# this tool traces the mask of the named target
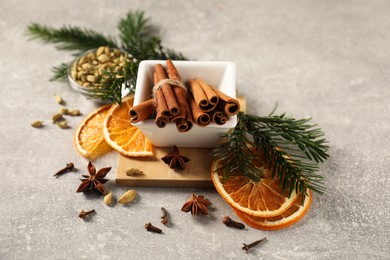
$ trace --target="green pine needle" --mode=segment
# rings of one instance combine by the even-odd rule
[[[233,131],[227,134],[224,142],[219,145],[214,151],[214,156],[216,160],[221,160],[224,164],[219,168],[223,170],[224,179],[238,172],[247,177],[252,181],[259,182],[263,176],[263,172],[254,166],[263,164],[270,165],[270,169],[273,178],[278,176],[280,186],[284,191],[288,191],[290,195],[294,192],[301,193],[304,197],[307,193],[308,188],[320,194],[324,194],[325,190],[322,176],[316,173],[318,170],[318,163],[323,161],[329,158],[327,141],[323,138],[324,134],[321,130],[314,125],[308,123],[312,119],[305,119],[297,120],[284,114],[277,116],[268,115],[270,116],[261,117],[245,114],[241,111],[238,115],[238,122]],[[263,155],[261,158],[257,155],[259,153]],[[257,153],[252,152],[254,149]]]
[[[64,26],[58,29],[53,28],[43,25],[37,23],[33,23],[28,26],[27,31],[27,35],[29,35],[31,39],[39,39],[46,43],[51,43],[55,44],[57,49],[62,50],[73,51],[77,51],[73,54],[77,55],[90,49],[97,48],[101,46],[106,46],[117,47],[115,40],[109,36],[105,36],[97,32],[90,29],[85,29],[74,26]]]
[[[85,29],[75,26],[64,26],[58,29],[35,23],[30,24],[27,29],[27,35],[32,39],[38,39],[46,43],[52,43],[60,50],[72,51],[73,55],[77,55],[88,50],[97,48],[101,46],[107,46],[121,49],[134,57],[127,65],[126,70],[119,73],[106,71],[109,79],[105,82],[102,82],[102,87],[91,97],[115,103],[121,103],[121,91],[123,85],[131,91],[134,91],[137,75],[139,62],[143,60],[164,60],[169,58],[175,60],[187,60],[182,54],[169,49],[165,49],[161,44],[160,38],[151,25],[149,18],[146,18],[143,11],[130,12],[123,18],[119,22],[117,27],[119,31],[119,45],[117,40],[110,36],[106,36],[91,29]],[[54,74],[50,80],[64,80],[67,76],[67,64],[64,63],[59,66],[52,68]]]
[[[58,66],[56,66],[52,68],[53,75],[50,79],[50,81],[57,81],[66,80],[68,75],[68,69],[69,65],[70,64],[62,63]]]

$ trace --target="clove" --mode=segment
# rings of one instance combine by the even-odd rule
[[[150,222],[144,225],[146,230],[150,232],[158,233],[162,233],[162,230],[154,226],[153,226]]]
[[[93,209],[89,211],[85,211],[83,210],[79,213],[79,217],[83,219],[85,218],[90,214],[94,213],[95,211],[95,209]]]
[[[247,245],[248,244],[243,243],[244,247],[243,245],[242,249],[245,250],[247,253],[249,249],[259,244],[265,240],[266,240],[266,237],[264,237],[264,238],[253,242]]]
[[[161,217],[161,223],[165,225],[168,223],[168,214],[167,210],[163,207],[161,207],[161,208],[163,215]]]
[[[235,228],[240,229],[244,229],[245,227],[245,225],[239,222],[237,222],[233,220],[228,216],[225,216],[223,220],[223,222],[226,226]]]
[[[64,168],[60,170],[52,176],[56,177],[61,175],[65,173],[73,170],[74,168],[74,164],[72,163],[67,163],[65,168]]]

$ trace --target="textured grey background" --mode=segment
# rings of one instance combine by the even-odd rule
[[[390,259],[390,227],[389,132],[390,32],[389,1],[213,1],[98,1],[2,0],[0,4],[0,148],[1,167],[0,196],[0,259],[178,259],[234,259],[238,258],[259,259]],[[79,108],[85,114],[94,110],[95,105],[70,89],[66,83],[48,82],[51,66],[71,60],[71,55],[35,41],[28,41],[24,34],[27,25],[32,21],[58,27],[66,23],[93,28],[107,34],[115,34],[117,21],[130,9],[144,9],[158,27],[165,46],[181,51],[187,56],[200,60],[229,60],[236,63],[239,92],[248,97],[248,112],[255,114],[267,114],[278,100],[280,113],[285,111],[297,117],[311,116],[322,127],[331,143],[330,159],[321,166],[321,172],[326,178],[327,193],[322,196],[315,196],[311,210],[303,220],[289,229],[267,233],[250,228],[246,231],[230,230],[220,223],[224,215],[234,215],[228,205],[213,190],[144,188],[137,188],[140,197],[134,205],[106,207],[101,199],[88,197],[75,193],[80,173],[85,173],[87,161],[78,155],[73,148],[73,132],[83,117],[70,118],[71,129],[62,130],[50,124],[50,118],[60,107],[52,100],[55,93],[64,97],[70,108]],[[192,192],[205,194],[213,203],[211,216],[203,218],[194,218],[179,211],[182,204]],[[165,229],[164,235],[146,233],[142,225],[149,221],[158,224],[162,205],[171,212],[173,226]],[[96,162],[98,168],[112,165],[114,170],[107,176],[113,181],[118,155],[111,153]],[[51,174],[72,160],[80,171],[54,179]],[[265,236],[270,240],[246,255],[241,249],[242,242],[250,242]],[[87,223],[76,216],[80,210],[94,208],[99,212]],[[48,126],[42,129],[31,129],[30,122],[42,118]],[[107,184],[118,196],[126,189],[111,182]]]

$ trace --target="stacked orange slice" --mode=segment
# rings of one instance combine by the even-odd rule
[[[74,143],[77,151],[83,156],[91,160],[93,160],[102,155],[112,150],[105,140],[103,134],[103,123],[108,113],[111,108],[111,105],[106,105],[99,108],[95,111],[86,116],[77,129],[74,135]]]
[[[133,104],[133,97],[128,97],[123,100],[121,105],[106,105],[99,108],[87,116],[81,123],[77,129],[74,136],[74,141],[76,149],[81,155],[91,160],[93,160],[109,151],[113,149],[124,155],[138,157],[143,156],[152,156],[152,143],[143,135],[141,131],[130,123],[130,119],[129,112]]]
[[[104,122],[103,132],[105,140],[112,148],[116,150],[120,153],[126,156],[142,157],[153,156],[152,148],[152,144],[149,139],[147,139],[139,129],[130,123],[130,110],[133,106],[134,97],[129,97],[122,100],[122,105],[114,105],[108,114]]]
[[[219,160],[212,163],[211,177],[215,187],[218,192],[233,209],[236,214],[246,223],[252,227],[264,230],[274,230],[283,228],[294,224],[304,216],[310,207],[312,198],[310,190],[302,205],[302,196],[293,192],[290,197],[287,191],[283,192],[279,185],[279,180],[277,177],[273,178],[268,168],[263,165],[257,165],[258,169],[263,172],[264,177],[257,183],[251,181],[237,170],[232,176],[225,180],[222,173],[221,166],[225,164]]]

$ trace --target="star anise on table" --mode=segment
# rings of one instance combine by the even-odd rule
[[[96,190],[100,192],[104,195],[107,193],[103,185],[105,183],[109,180],[108,179],[104,179],[108,173],[111,169],[111,167],[109,167],[103,168],[96,172],[96,167],[90,162],[89,161],[88,168],[89,175],[81,175],[86,179],[80,179],[82,182],[79,187],[78,186],[77,192],[85,192],[89,190]]]
[[[181,170],[185,169],[185,165],[184,164],[190,160],[188,157],[184,156],[179,154],[179,151],[177,147],[175,145],[173,148],[174,152],[173,153],[169,153],[160,159],[164,161],[164,163],[168,164],[171,169],[177,169]]]
[[[194,194],[192,194],[191,198],[184,204],[181,210],[181,211],[188,212],[192,211],[191,212],[192,215],[202,215],[200,214],[207,215],[208,213],[207,205],[208,206],[212,204],[212,203],[202,195],[197,196]]]

